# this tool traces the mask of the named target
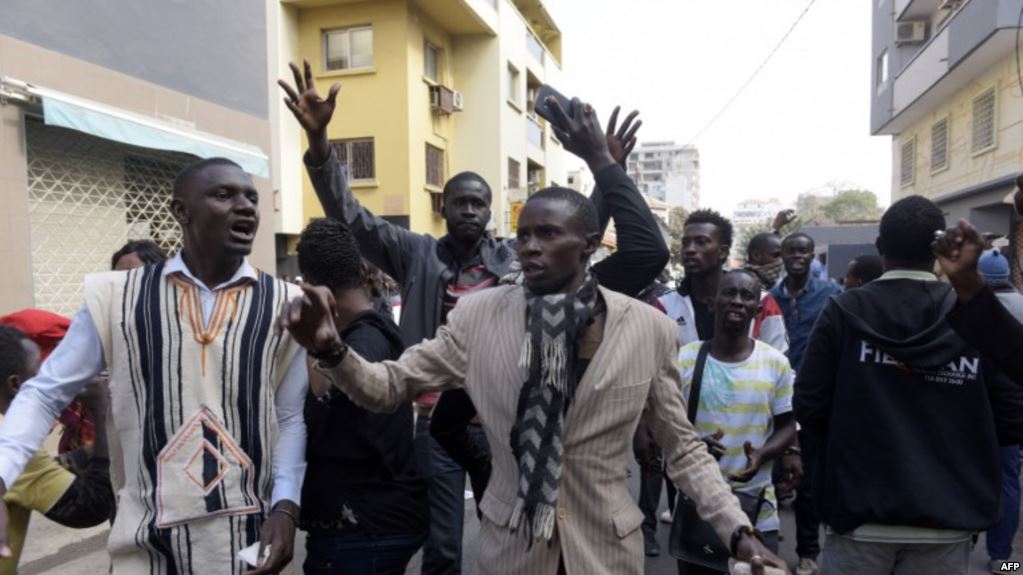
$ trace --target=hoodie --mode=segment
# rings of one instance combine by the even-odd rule
[[[317,398],[310,392],[306,397],[305,416],[308,431],[307,456],[308,465],[302,490],[301,523],[303,529],[331,533],[355,533],[375,535],[423,534],[428,530],[428,512],[425,482],[417,474],[413,438],[413,413],[411,401],[407,401],[392,413],[373,413],[356,405],[340,391],[331,388],[323,398]],[[340,335],[348,345],[361,356],[373,362],[398,359],[404,350],[401,333],[391,318],[372,309],[354,316]]]
[[[822,521],[841,534],[866,524],[966,531],[983,530],[998,522],[1001,482],[997,451],[999,430],[1006,444],[1018,441],[1021,418],[1013,412],[1023,410],[1023,394],[950,328],[944,317],[957,301],[953,290],[928,274],[896,272],[864,287],[831,297],[814,327],[795,385],[794,409],[802,430],[822,446],[815,468],[814,499]]]

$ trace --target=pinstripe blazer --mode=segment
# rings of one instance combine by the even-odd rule
[[[627,475],[632,437],[645,408],[656,440],[663,449],[671,479],[697,503],[698,509],[726,542],[738,527],[750,524],[705,447],[687,420],[676,363],[677,345],[676,325],[653,307],[601,287],[607,310],[602,341],[580,382],[563,426],[564,458],[554,538],[550,545],[540,542],[530,545],[521,533],[513,533],[507,528],[517,493],[518,473],[509,440],[524,375],[517,364],[525,334],[526,302],[520,286],[500,286],[463,298],[434,338],[408,349],[398,361],[372,364],[351,353],[335,368],[318,368],[357,403],[371,410],[389,410],[421,392],[464,387],[476,406],[492,450],[493,472],[481,506],[484,518],[479,541],[479,571],[485,574],[554,575],[562,555],[568,575],[641,575],[644,563],[640,527],[643,517],[629,492]]]

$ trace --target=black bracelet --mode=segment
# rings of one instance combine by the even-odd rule
[[[310,350],[308,353],[309,356],[315,359],[324,367],[332,367],[338,365],[346,356],[349,348],[342,340],[330,349],[326,350]]]
[[[298,517],[295,513],[288,509],[283,507],[277,506],[272,510],[272,514],[278,512],[286,515],[291,518],[295,526],[297,527],[299,523]]]
[[[791,446],[784,450],[786,451],[782,454],[786,456],[789,455],[801,455],[801,450],[799,447]]]
[[[737,557],[737,546],[743,535],[748,535],[762,542],[762,538],[758,530],[753,527],[747,526],[741,526],[732,533],[729,549],[730,552],[733,557]]]

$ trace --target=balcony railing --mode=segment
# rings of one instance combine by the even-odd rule
[[[544,147],[543,142],[543,128],[537,119],[531,115],[527,115],[526,134],[528,142],[541,149]]]
[[[542,65],[544,62],[544,49],[542,45],[536,37],[531,32],[527,31],[526,34],[526,43],[527,51]]]

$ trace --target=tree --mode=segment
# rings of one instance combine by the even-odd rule
[[[748,244],[753,237],[761,233],[769,233],[773,231],[772,227],[773,217],[757,223],[739,227],[734,237],[730,256],[734,259],[744,261],[746,260]],[[783,230],[787,229],[792,225],[784,227]]]
[[[878,220],[883,211],[878,204],[877,196],[871,191],[859,189],[847,189],[838,191],[832,197],[807,194],[799,195],[796,208],[800,217],[799,222],[800,226],[831,224],[845,222]]]
[[[677,266],[682,266],[682,239],[685,221],[688,217],[688,213],[683,207],[672,207],[669,212],[669,226],[671,243],[669,247],[671,264]]]

